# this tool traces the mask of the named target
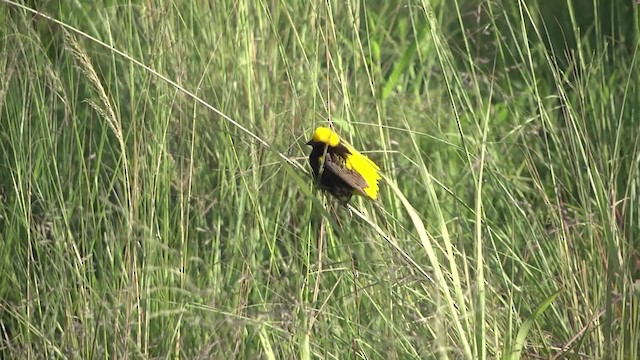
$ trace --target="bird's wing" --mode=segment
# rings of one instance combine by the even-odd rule
[[[364,189],[370,186],[365,179],[356,171],[347,169],[344,164],[344,159],[339,159],[340,155],[334,154],[327,154],[325,164],[324,162],[325,171],[329,171],[337,176],[354,189],[354,191],[366,196]]]

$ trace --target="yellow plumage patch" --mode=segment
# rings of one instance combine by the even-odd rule
[[[312,140],[319,143],[323,143],[329,146],[337,146],[340,142],[340,137],[333,131],[327,127],[318,127],[314,132]]]
[[[378,172],[380,169],[373,161],[366,156],[361,154],[351,147],[347,146],[348,147],[352,155],[347,155],[345,164],[347,169],[353,170],[361,175],[369,186],[364,188],[364,192],[372,199],[376,199],[379,191],[378,181],[382,178]]]

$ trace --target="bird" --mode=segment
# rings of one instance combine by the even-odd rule
[[[328,192],[342,202],[347,203],[354,194],[374,200],[378,198],[379,188],[378,182],[381,178],[379,166],[366,156],[362,154],[341,139],[339,135],[329,127],[316,127],[311,140],[306,143],[312,147],[309,160],[315,182],[319,188]]]

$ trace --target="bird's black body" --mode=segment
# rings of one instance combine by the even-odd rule
[[[351,154],[347,148],[343,145],[331,146],[322,143],[310,141],[308,144],[312,146],[312,150],[309,156],[309,162],[316,182],[320,188],[327,191],[340,200],[345,202],[349,200],[354,192],[362,192],[367,185],[363,178],[357,173],[346,168],[346,157]]]

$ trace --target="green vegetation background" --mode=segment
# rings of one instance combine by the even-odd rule
[[[262,359],[599,358],[631,359],[640,358],[640,242],[638,8],[633,1],[415,1],[98,1],[1,1],[0,13],[0,358]],[[314,189],[308,174],[306,141],[315,127],[329,120],[341,134],[382,166],[385,178],[378,203],[357,199],[348,210]]]

